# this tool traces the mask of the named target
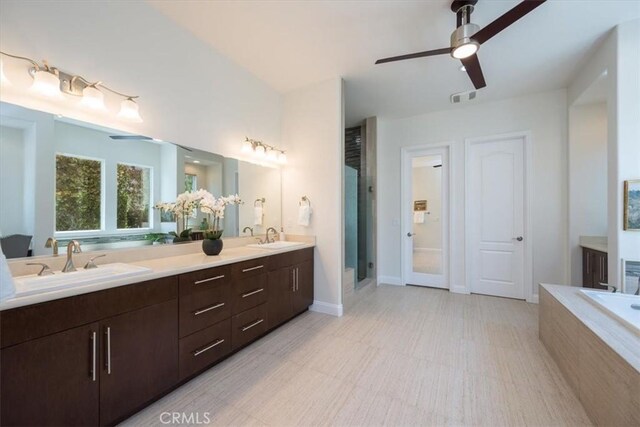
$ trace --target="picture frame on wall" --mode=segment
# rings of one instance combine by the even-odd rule
[[[626,231],[640,231],[640,179],[636,180],[628,180],[624,182],[624,208],[623,229]]]
[[[640,294],[640,260],[628,260],[622,259],[623,283],[623,292],[629,294],[633,294],[637,295]]]

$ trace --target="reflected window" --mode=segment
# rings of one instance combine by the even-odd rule
[[[102,161],[59,154],[56,157],[56,204],[55,208],[56,224],[56,231],[69,231],[100,230],[102,223],[102,171],[103,165]]]
[[[150,224],[151,174],[151,168],[147,167],[124,164],[117,164],[117,229],[126,229],[149,228]]]

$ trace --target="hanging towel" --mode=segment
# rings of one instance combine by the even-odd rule
[[[254,225],[261,226],[263,225],[264,210],[262,206],[255,206],[254,209]]]
[[[309,226],[310,222],[310,218],[312,213],[311,207],[308,205],[301,205],[303,206],[299,206],[298,223],[299,225],[304,226]]]
[[[415,211],[413,220],[415,224],[420,224],[425,222],[425,212],[423,211]]]
[[[15,294],[15,284],[8,265],[4,254],[0,247],[0,301],[9,298],[13,297]]]

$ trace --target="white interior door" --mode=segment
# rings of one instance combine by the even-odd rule
[[[468,204],[467,241],[469,259],[467,261],[470,286],[470,292],[475,293],[521,299],[525,299],[524,286],[524,247],[525,203],[525,176],[524,137],[472,143],[468,148],[468,175],[466,200]]]
[[[449,230],[448,226],[449,204],[449,180],[448,149],[446,147],[406,152],[403,161],[403,237],[404,241],[403,256],[404,270],[403,274],[404,284],[444,288],[448,288],[448,264]]]

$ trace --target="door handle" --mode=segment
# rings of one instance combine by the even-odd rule
[[[407,235],[407,237],[412,237],[414,234],[410,232],[408,232]]]
[[[523,237],[521,236],[517,236],[519,237],[511,238],[514,239],[512,240],[523,241]]]

